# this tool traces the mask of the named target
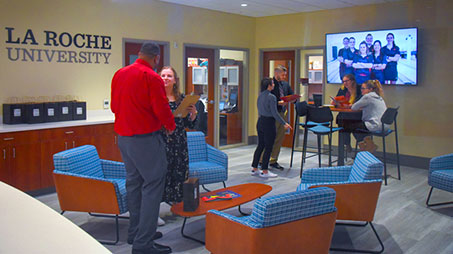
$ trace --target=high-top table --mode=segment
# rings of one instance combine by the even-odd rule
[[[181,229],[181,233],[183,237],[193,240],[200,243],[205,244],[205,242],[201,240],[192,237],[188,235],[184,234],[184,230],[187,218],[204,215],[211,209],[219,211],[238,206],[240,214],[244,214],[240,209],[240,205],[241,205],[256,199],[264,195],[272,190],[272,187],[268,185],[259,183],[247,183],[245,184],[237,185],[200,194],[199,206],[196,211],[191,212],[187,212],[183,210],[183,202],[176,204],[171,207],[171,211],[175,214],[184,217],[184,221]],[[242,196],[234,198],[230,200],[226,200],[206,202],[201,199],[201,197],[213,195],[223,191],[231,191],[237,193]]]

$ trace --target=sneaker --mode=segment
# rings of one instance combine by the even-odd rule
[[[269,171],[266,173],[261,172],[259,176],[263,178],[274,178],[278,176],[278,175]]]
[[[260,170],[251,170],[251,175],[254,176],[258,176],[260,174]]]
[[[283,171],[284,169],[284,167],[283,167],[276,162],[268,165],[270,166],[270,167],[281,170]]]
[[[157,225],[160,226],[164,226],[165,224],[165,222],[162,218],[158,217]]]

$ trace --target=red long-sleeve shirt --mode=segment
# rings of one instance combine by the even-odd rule
[[[174,119],[164,89],[164,83],[160,76],[152,70],[151,66],[145,61],[141,59],[137,59],[134,63],[121,69],[116,72],[112,80],[111,89],[111,109],[115,116],[114,130],[121,136],[128,136],[151,133],[158,130],[163,126],[168,130],[175,130],[175,124]]]

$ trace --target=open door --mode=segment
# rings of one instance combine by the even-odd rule
[[[202,105],[197,106],[199,121],[195,129],[205,133],[206,137],[206,142],[211,145],[214,145],[214,107],[215,103],[214,90],[214,56],[215,54],[214,49],[191,47],[185,47],[185,93],[189,94],[193,93],[199,95]]]
[[[271,51],[263,53],[263,77],[274,77],[274,68],[281,65],[287,68],[287,73],[286,80],[290,85],[293,91],[295,91],[295,80],[294,76],[295,70],[295,51]],[[282,146],[287,147],[292,147],[292,140],[293,130],[288,130],[285,134]],[[288,108],[288,113],[286,121],[291,124],[294,118],[294,108],[293,104],[289,104],[287,108]]]

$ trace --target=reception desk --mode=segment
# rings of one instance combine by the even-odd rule
[[[0,181],[0,202],[2,205],[2,214],[0,217],[0,253],[63,253],[67,254],[92,253],[112,253],[79,227],[49,207],[21,191]]]

